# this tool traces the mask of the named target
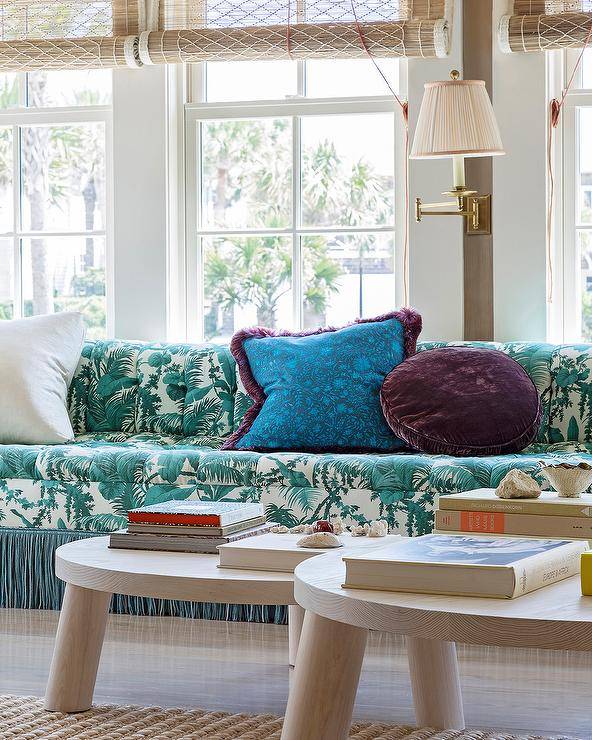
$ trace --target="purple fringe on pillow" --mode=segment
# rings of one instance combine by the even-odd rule
[[[399,321],[403,327],[404,333],[404,355],[405,359],[415,354],[417,340],[422,328],[422,319],[419,313],[410,308],[401,308],[400,310],[384,314],[377,317],[365,319],[358,319],[342,327],[322,327],[317,329],[299,332],[292,332],[288,330],[275,330],[263,327],[253,327],[241,329],[233,335],[230,345],[230,350],[238,366],[240,377],[247,392],[254,402],[252,406],[247,410],[239,427],[226,441],[221,450],[234,450],[237,442],[248,432],[259,413],[266,399],[264,391],[254,378],[244,346],[245,340],[253,338],[280,337],[303,337],[338,331],[349,326],[366,323],[375,323],[395,319]]]

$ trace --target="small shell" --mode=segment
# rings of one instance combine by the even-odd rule
[[[331,520],[331,524],[333,525],[333,530],[334,534],[338,535],[344,533],[345,529],[343,522],[340,518],[335,518]]]
[[[355,537],[367,536],[370,528],[370,525],[366,523],[367,524],[354,526],[350,527],[351,535]]]
[[[344,546],[334,533],[326,532],[317,532],[306,535],[298,540],[296,544],[298,547],[307,548],[315,548],[324,549],[335,548]]]
[[[313,525],[311,524],[308,524],[304,525],[304,533],[308,534],[312,534],[313,532]]]
[[[305,530],[305,525],[301,524],[293,527],[290,530],[291,533],[303,533]]]
[[[592,482],[592,467],[584,462],[572,465],[565,463],[554,465],[542,466],[541,471],[549,481],[557,493],[559,497],[568,498],[579,498],[583,492],[587,490]]]
[[[368,532],[368,537],[381,538],[387,536],[388,532],[388,523],[384,520],[375,520],[371,522]]]
[[[289,532],[289,528],[287,526],[281,525],[277,525],[272,527],[270,531],[273,533],[280,534],[285,534]]]

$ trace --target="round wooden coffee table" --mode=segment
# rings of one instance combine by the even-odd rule
[[[51,711],[74,712],[88,710],[92,704],[92,699],[111,597],[115,593],[135,596],[234,604],[289,605],[290,664],[294,663],[304,612],[295,602],[293,591],[293,574],[283,572],[218,569],[219,555],[194,554],[108,549],[108,536],[74,541],[56,549],[55,574],[67,584],[61,612],[45,699],[45,708]]]
[[[579,577],[573,577],[513,600],[442,596],[347,589],[341,587],[345,577],[345,566],[338,552],[314,558],[299,565],[294,574],[294,593],[297,601],[306,611],[293,680],[281,740],[341,740],[347,738],[369,629],[406,635],[412,689],[418,727],[443,729],[464,729],[464,718],[456,654],[456,642],[493,646],[592,651],[592,597],[581,596]]]

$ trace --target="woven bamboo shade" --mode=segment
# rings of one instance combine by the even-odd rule
[[[109,67],[218,60],[337,58],[363,57],[369,53],[381,57],[421,56],[425,57],[446,56],[449,49],[449,24],[453,0],[263,0],[3,0],[0,4],[0,71]]]
[[[543,51],[570,48],[583,48],[592,26],[592,0],[514,0],[513,15],[503,17],[500,24],[499,35],[501,48],[507,52],[518,52]]]

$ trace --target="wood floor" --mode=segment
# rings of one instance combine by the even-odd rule
[[[287,628],[283,626],[112,615],[109,620],[94,701],[108,703],[196,707],[216,710],[284,713],[291,673],[287,665]],[[501,731],[534,732],[586,740],[592,740],[592,654],[502,649],[459,646],[460,666],[467,724],[471,727],[494,728]],[[50,662],[58,613],[0,609],[0,694],[43,695]],[[367,651],[355,708],[355,718],[414,724],[404,641],[391,635],[372,634]]]

